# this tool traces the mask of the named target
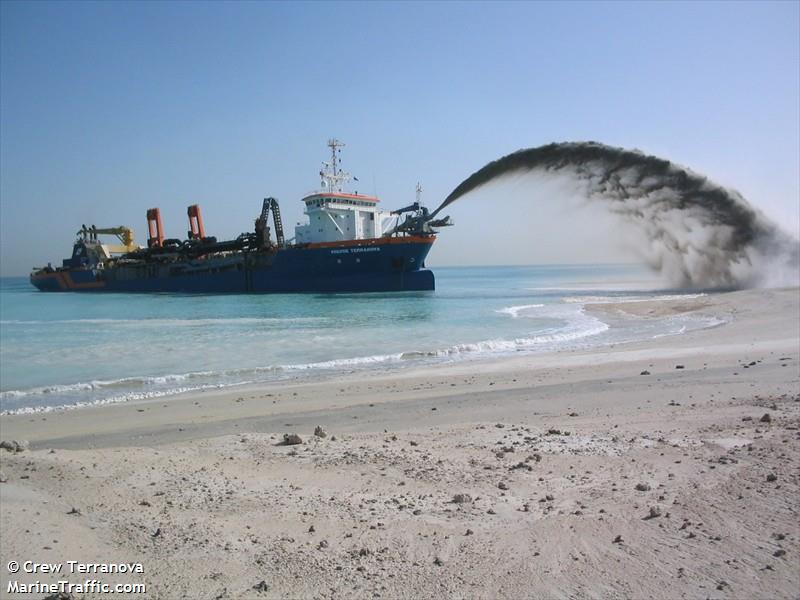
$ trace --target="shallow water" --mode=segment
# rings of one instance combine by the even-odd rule
[[[680,292],[659,290],[650,275],[639,267],[626,265],[541,266],[519,267],[436,268],[437,291],[391,294],[227,295],[40,293],[23,278],[0,279],[0,411],[22,411],[174,395],[179,392],[289,379],[324,377],[364,369],[392,370],[425,364],[616,343],[681,333],[688,330],[717,325],[717,320],[687,315],[654,319],[602,320],[585,312],[585,303],[655,298]]]

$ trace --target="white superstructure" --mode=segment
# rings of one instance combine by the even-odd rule
[[[391,230],[397,222],[398,217],[390,212],[378,210],[378,197],[344,192],[342,187],[352,179],[351,175],[341,170],[338,155],[343,144],[334,138],[327,143],[332,152],[332,161],[324,163],[320,173],[322,189],[303,198],[306,208],[304,212],[309,218],[309,224],[298,224],[295,228],[295,243],[302,244],[376,238]]]

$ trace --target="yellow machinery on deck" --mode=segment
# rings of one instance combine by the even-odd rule
[[[98,228],[95,226],[87,227],[84,224],[77,234],[83,238],[84,242],[91,243],[98,243],[97,235],[115,235],[122,244],[101,244],[108,254],[123,254],[134,251],[141,248],[134,243],[134,233],[132,229],[123,226],[108,228]]]

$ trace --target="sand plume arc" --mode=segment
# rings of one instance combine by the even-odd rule
[[[798,242],[779,228],[751,205],[737,192],[714,183],[702,175],[662,158],[595,142],[563,142],[519,150],[487,164],[459,184],[436,210],[434,215],[468,193],[499,178],[514,174],[560,175],[570,178],[588,200],[603,201],[610,211],[642,231],[644,243],[635,249],[649,265],[664,274],[671,284],[682,287],[702,288],[745,287],[762,283],[765,278],[765,261],[793,274],[798,265]]]

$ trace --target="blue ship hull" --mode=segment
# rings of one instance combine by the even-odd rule
[[[238,252],[191,260],[136,263],[118,262],[106,268],[68,268],[47,272],[41,271],[31,275],[31,283],[41,291],[226,293],[303,293],[424,291],[436,288],[433,272],[424,268],[424,261],[435,239],[431,237],[384,238],[289,247],[270,251]]]

